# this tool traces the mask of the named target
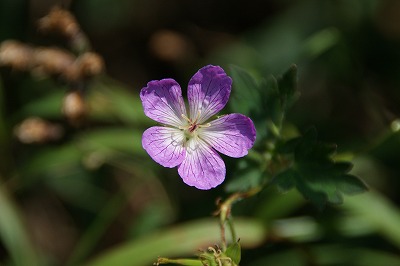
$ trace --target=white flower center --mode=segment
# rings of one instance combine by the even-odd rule
[[[194,137],[198,137],[198,129],[211,126],[211,124],[209,123],[203,124],[199,124],[198,121],[200,117],[201,112],[199,110],[198,113],[196,117],[193,120],[187,117],[186,115],[182,114],[181,115],[187,122],[187,124],[183,126],[180,126],[179,129],[183,130],[186,138],[188,140]]]

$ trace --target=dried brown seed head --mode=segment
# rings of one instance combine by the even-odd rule
[[[71,91],[64,97],[62,110],[65,116],[71,124],[75,125],[77,126],[81,124],[86,117],[87,112],[87,108],[84,99],[82,95],[79,91]]]
[[[17,41],[13,40],[8,40],[1,43],[0,48],[0,65],[9,66],[17,70],[21,70],[21,71],[30,69],[32,65],[33,49],[29,46]]]
[[[20,142],[28,144],[35,143],[42,143],[53,140],[56,140],[62,137],[63,133],[63,129],[60,125],[54,124],[40,118],[36,117],[31,117],[26,119],[14,128],[14,133]]]
[[[55,32],[65,36],[70,39],[74,38],[75,36],[79,34],[80,30],[79,24],[77,22],[74,16],[70,12],[59,7],[54,7],[49,14],[39,20],[39,29],[44,32]]]
[[[34,52],[34,62],[36,70],[44,74],[51,75],[61,75],[68,71],[69,68],[71,68],[75,60],[75,56],[68,52],[58,48],[37,48]]]
[[[104,62],[102,57],[96,53],[92,52],[87,52],[77,58],[77,63],[81,72],[83,76],[88,77],[97,75],[101,73],[104,69]]]

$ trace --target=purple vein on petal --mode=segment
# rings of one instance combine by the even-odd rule
[[[213,66],[209,65],[200,69],[192,78],[189,83],[188,90],[188,96],[191,119],[195,119],[200,111],[199,124],[204,122],[213,115],[220,111],[226,104],[229,98],[232,81],[230,77],[226,75],[223,69],[218,66]]]
[[[180,164],[183,160],[185,156],[185,150],[184,145],[185,137],[182,131],[178,129],[166,127],[155,126],[148,129],[143,133],[142,140],[142,146],[152,158],[154,160],[158,163],[165,167],[174,167]]]
[[[210,189],[222,183],[225,177],[226,172],[224,163],[220,156],[208,145],[200,139],[192,139],[187,142],[186,158],[178,168],[178,172],[185,183],[191,186],[194,186],[199,189]]]
[[[178,83],[172,79],[164,79],[159,81],[152,81],[147,84],[147,87],[142,88],[140,95],[142,102],[145,114],[152,119],[160,123],[177,127],[181,126],[184,122],[182,119],[182,114],[186,115],[186,108],[183,99],[181,89]]]
[[[256,131],[253,123],[251,119],[241,114],[228,114],[210,122],[210,126],[199,129],[199,136],[216,150],[228,156],[236,158],[245,156],[253,145],[256,137]]]

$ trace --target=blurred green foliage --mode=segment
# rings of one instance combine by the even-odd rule
[[[400,101],[400,6],[396,0],[218,1],[60,1],[73,12],[94,48],[106,61],[106,73],[78,84],[67,82],[59,77],[38,75],[36,71],[26,72],[0,65],[0,265],[151,265],[159,257],[187,257],[220,241],[217,218],[210,218],[217,198],[263,185],[264,189],[255,196],[234,203],[232,213],[241,247],[240,265],[400,265],[400,211],[399,207]],[[233,90],[227,111],[248,114],[254,120],[258,132],[256,145],[246,158],[238,159],[223,158],[227,164],[227,183],[211,191],[199,191],[183,184],[174,170],[162,168],[151,160],[141,147],[141,134],[152,122],[143,113],[138,91],[150,80],[172,77],[184,85],[198,68],[207,64],[221,65],[233,79]],[[37,32],[36,21],[48,12],[54,3],[45,3],[4,0],[0,2],[0,40],[17,39],[32,45],[68,47],[69,43],[59,36],[50,36]],[[24,143],[16,132],[22,122],[31,117],[39,117],[62,131],[56,139],[48,138],[36,143]],[[66,92],[77,89],[81,91],[89,111],[84,123],[77,126],[70,123],[61,110]],[[318,180],[327,176],[344,181],[326,186],[316,182],[310,191],[303,188],[311,183],[295,176],[306,174]],[[365,180],[371,191],[347,198],[339,205],[342,195],[364,190],[364,186],[356,176]],[[283,194],[270,183],[274,179],[283,190],[296,186],[299,190],[292,189]],[[317,203],[327,203],[322,210],[305,200],[304,196]],[[313,125],[319,134],[304,133]],[[338,143],[329,147],[324,143]]]
[[[330,158],[336,151],[336,145],[323,143],[317,140],[317,131],[313,128],[306,132],[304,136],[289,140],[281,149],[294,155],[294,162],[291,167],[277,174],[272,182],[276,184],[281,191],[285,192],[295,186],[303,196],[321,207],[328,202],[332,204],[339,204],[343,203],[343,195],[352,195],[361,193],[366,191],[367,187],[360,179],[355,176],[348,174],[352,167],[351,163],[345,162],[335,162]]]

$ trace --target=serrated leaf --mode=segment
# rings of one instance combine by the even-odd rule
[[[257,112],[257,109],[261,109],[263,107],[256,103],[260,103],[260,99],[259,86],[254,78],[247,72],[243,69],[237,66],[231,65],[230,68],[230,72],[233,79],[233,90],[232,97],[230,100],[232,106],[234,106],[234,111],[248,115]]]
[[[294,161],[292,166],[277,175],[273,178],[272,183],[276,185],[280,191],[285,192],[295,186],[301,194],[319,207],[323,207],[327,202],[333,204],[339,204],[343,202],[343,196],[361,193],[367,190],[367,187],[363,181],[356,176],[348,174],[352,167],[352,164],[348,162],[335,162],[331,157],[336,150],[336,145],[321,142],[317,140],[316,130],[313,129],[300,138],[297,138],[295,142],[291,141],[291,145],[296,144],[294,151]]]
[[[280,95],[281,105],[284,111],[285,111],[296,101],[299,96],[299,94],[297,90],[297,67],[296,65],[292,65],[282,76],[278,81],[279,93]]]
[[[295,186],[294,177],[295,172],[291,169],[288,169],[280,173],[273,179],[272,183],[275,184],[280,192],[284,193],[288,191],[294,187]]]
[[[239,112],[249,116],[254,122],[257,129],[258,140],[268,136],[278,136],[287,110],[294,102],[298,98],[297,83],[297,69],[294,64],[279,80],[272,76],[258,82],[255,78],[243,69],[236,66],[231,66],[231,73],[233,80],[233,88],[232,97],[230,103],[234,112]]]
[[[361,180],[355,176],[351,175],[343,175],[339,177],[339,179],[342,178],[346,179],[346,182],[339,182],[338,187],[339,185],[339,188],[344,194],[349,195],[353,195],[358,194],[363,192],[367,189],[365,183]],[[344,183],[347,185],[343,186],[342,187],[342,183]]]
[[[260,88],[262,94],[261,103],[263,107],[263,116],[269,120],[274,123],[275,126],[279,126],[282,121],[284,115],[283,110],[281,106],[279,91],[279,87],[277,79],[273,76],[269,76],[265,81],[261,83]]]
[[[232,77],[233,81],[233,85],[232,96],[230,100],[230,104],[232,111],[244,114],[250,117],[253,121],[257,130],[257,141],[263,138],[267,133],[267,128],[266,123],[268,120],[268,112],[265,111],[265,106],[269,106],[264,103],[265,96],[262,88],[262,84],[259,84],[256,79],[245,70],[237,66],[232,65],[230,68],[230,73]]]
[[[313,161],[322,164],[330,161],[330,157],[336,152],[337,146],[336,144],[317,141],[317,132],[315,128],[310,128],[303,137],[300,137],[299,141],[295,150],[295,157],[297,161]]]
[[[295,150],[299,143],[302,139],[302,137],[295,137],[297,138],[290,139],[286,141],[282,142],[278,142],[277,145],[276,152],[280,154],[287,154],[294,153]]]

